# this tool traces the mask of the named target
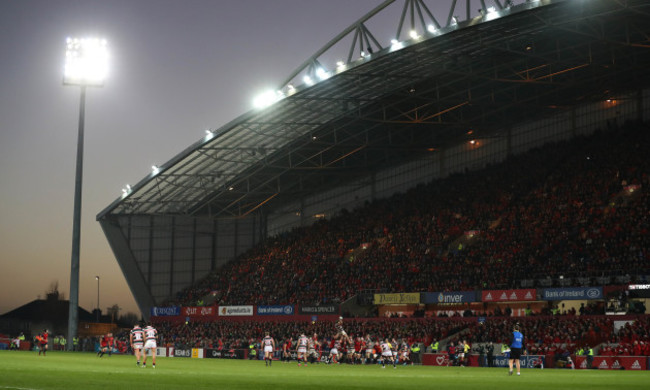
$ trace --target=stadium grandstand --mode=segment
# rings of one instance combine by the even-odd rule
[[[480,299],[482,291],[598,287],[600,301],[584,309],[603,315],[607,309],[604,288],[649,283],[649,221],[650,79],[646,75],[650,59],[650,5],[646,1],[570,0],[448,2],[448,12],[437,16],[423,0],[386,0],[333,39],[289,75],[279,87],[256,102],[258,107],[216,129],[207,130],[205,136],[128,188],[97,217],[143,315],[148,318],[157,306],[279,305],[320,306],[353,302],[360,311],[376,293],[417,293],[417,297],[441,291],[467,291]],[[590,323],[544,318],[525,321],[524,330],[537,338],[531,348],[573,347],[596,342],[634,343],[633,330],[615,331],[611,319],[594,319]],[[475,343],[506,338],[495,321],[482,326],[452,318],[440,323],[425,318],[404,320],[410,335],[393,335],[430,343],[434,338],[465,337]],[[176,324],[164,324],[161,334],[175,334],[189,345],[200,345],[217,329],[232,325],[216,322],[175,329]],[[370,29],[373,19],[395,11],[395,40],[380,43]],[[485,297],[462,307],[471,316],[498,317],[499,306],[488,305]],[[232,344],[260,335],[261,325],[251,322],[237,329]],[[384,319],[350,321],[349,326],[361,333],[369,327],[381,333]],[[299,325],[278,321],[273,330],[280,335]],[[536,314],[551,314],[546,303],[535,303]],[[306,321],[301,328],[320,331],[321,324]],[[347,60],[331,66],[326,60],[340,55]]]

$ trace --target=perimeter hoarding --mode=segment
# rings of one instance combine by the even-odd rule
[[[295,311],[293,305],[268,305],[264,306],[257,306],[257,315],[293,315]]]
[[[473,291],[455,291],[453,292],[430,292],[422,293],[421,299],[423,304],[431,304],[454,303],[463,303],[476,302],[476,293]]]
[[[420,304],[420,293],[382,293],[380,294],[374,294],[374,305],[393,304]]]
[[[446,353],[437,353],[433,354],[427,353],[423,355],[423,365],[436,366],[447,366],[450,364],[449,359],[449,355]],[[547,364],[545,362],[546,358],[542,355],[526,355],[521,357],[521,367],[526,368],[541,368]],[[495,367],[508,367],[509,365],[507,356],[498,355],[494,356],[493,365]],[[479,356],[474,354],[469,355],[470,366],[479,367],[479,361],[478,363]]]
[[[547,288],[541,290],[541,299],[550,301],[559,300],[579,300],[602,299],[604,298],[602,287],[567,287],[563,288]]]
[[[150,312],[152,317],[153,316],[176,316],[180,315],[182,309],[178,306],[171,306],[169,307],[152,307]]]
[[[242,305],[240,306],[219,306],[218,313],[219,316],[253,316],[253,305]]]
[[[592,367],[601,370],[648,370],[648,356],[594,356]],[[576,368],[581,369],[587,369],[588,367],[586,356],[576,356]]]
[[[339,314],[339,305],[323,305],[319,306],[299,306],[299,315],[310,315],[319,314],[323,315],[332,314]],[[312,318],[312,322],[316,320]]]
[[[537,293],[536,289],[516,289],[514,290],[483,290],[482,293],[481,300],[484,302],[496,302],[519,301],[535,301],[537,298]]]

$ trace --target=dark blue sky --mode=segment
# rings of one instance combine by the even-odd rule
[[[118,265],[94,216],[116,199],[127,183],[134,184],[148,174],[153,164],[162,164],[204,135],[205,128],[217,128],[251,109],[254,95],[283,81],[301,63],[349,25],[383,2],[378,0],[2,0],[0,4],[0,270],[0,314],[42,296],[53,282],[59,282],[59,290],[68,298],[70,265],[74,173],[79,102],[79,88],[61,85],[66,37],[97,36],[107,38],[111,55],[110,75],[103,89],[88,89],[86,107],[80,286],[79,305],[89,310],[96,306],[97,285],[95,275],[101,278],[100,304],[103,310],[116,303],[126,312],[138,311]],[[387,45],[396,33],[402,0],[378,16],[369,26],[381,44]],[[447,17],[450,0],[427,1],[439,20]],[[347,49],[337,59],[346,58]]]

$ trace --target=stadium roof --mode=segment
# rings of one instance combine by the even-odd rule
[[[140,181],[96,216],[99,221],[109,215],[183,215],[222,218],[246,216],[262,207],[269,208],[360,179],[390,166],[394,166],[475,138],[501,137],[510,125],[549,115],[585,102],[605,100],[619,93],[648,86],[647,67],[650,62],[650,4],[644,0],[554,0],[530,1],[517,5],[495,0],[495,9],[487,9],[483,0],[480,14],[459,23],[454,15],[456,0],[442,25],[426,8],[423,0],[405,1],[398,36],[410,11],[413,34],[407,40],[380,45],[365,26],[368,20],[395,0],[389,0],[373,10],[316,53],[285,81],[268,107],[250,111],[202,138]],[[320,70],[319,56],[354,33],[347,63],[334,71]],[[299,76],[308,76],[302,85],[292,84]]]

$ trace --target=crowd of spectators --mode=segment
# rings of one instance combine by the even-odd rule
[[[513,327],[517,322],[525,338],[525,349],[530,354],[548,354],[559,355],[567,353],[573,354],[578,349],[588,345],[595,346],[607,340],[613,329],[613,322],[611,318],[601,317],[543,316],[545,317],[536,317],[491,319],[481,323],[473,325],[469,330],[467,334],[462,337],[474,343],[481,343],[492,342],[509,344]]]
[[[646,316],[639,316],[635,321],[625,321],[624,325],[617,329],[613,329],[607,342],[600,350],[598,354],[608,356],[650,356],[650,317]]]
[[[353,211],[344,210],[335,217],[270,238],[236,259],[222,266],[199,283],[181,292],[166,304],[194,305],[211,293],[215,304],[324,304],[343,301],[361,291],[371,289],[387,292],[447,291],[521,287],[521,280],[549,280],[550,286],[557,285],[560,274],[566,279],[587,278],[605,277],[615,284],[614,276],[625,275],[642,283],[650,271],[650,207],[650,167],[650,131],[647,125],[634,124],[618,130],[551,144],[508,159],[504,162],[479,171],[456,174],[384,199],[375,200]],[[470,231],[475,233],[472,240],[463,240]]]

